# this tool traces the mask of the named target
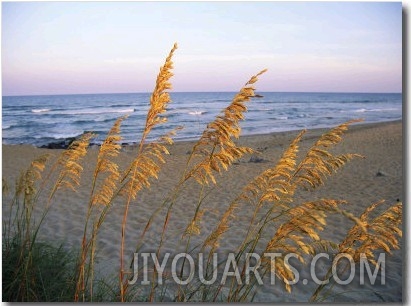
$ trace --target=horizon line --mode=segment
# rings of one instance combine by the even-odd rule
[[[42,96],[59,96],[82,95],[100,95],[133,94],[150,94],[153,92],[146,91],[148,92],[139,91],[135,92],[109,92],[103,93],[105,92],[95,93],[68,93],[46,94],[20,94],[2,95],[2,97],[19,97]],[[363,91],[365,92],[355,91],[260,91],[256,90],[256,92],[261,93],[301,93],[336,94],[402,94],[402,91],[396,92],[369,92]],[[177,93],[236,93],[239,91],[230,91],[225,91],[169,91],[170,94]]]

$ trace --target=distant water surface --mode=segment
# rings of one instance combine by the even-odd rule
[[[128,119],[123,122],[122,129],[123,143],[138,143],[145,123],[145,118],[149,105],[149,93],[136,93],[134,94],[100,94],[78,95],[28,96],[4,96],[2,102],[2,136],[4,144],[32,144],[38,146],[45,145],[80,135],[87,131],[92,131],[98,135],[94,142],[100,144],[118,116],[129,114]],[[298,130],[305,128],[331,127],[354,118],[364,118],[366,123],[389,121],[402,119],[402,95],[397,93],[390,94],[342,93],[280,93],[264,92],[262,98],[256,98],[249,103],[245,121],[241,123],[243,135],[261,134],[279,131]],[[170,120],[167,124],[155,129],[151,135],[151,140],[180,124],[185,128],[178,133],[176,140],[192,139],[200,136],[208,122],[212,121],[221,110],[229,104],[235,93],[203,92],[205,93],[171,93],[172,102],[168,107],[167,115]]]

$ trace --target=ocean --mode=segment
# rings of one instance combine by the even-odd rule
[[[150,93],[134,93],[130,94],[98,94],[76,95],[26,96],[2,96],[2,136],[3,144],[31,144],[37,146],[44,146],[78,136],[88,131],[94,132],[98,136],[92,141],[97,144],[102,142],[116,119],[121,115],[130,114],[122,125],[123,143],[135,143],[139,141],[144,127],[146,114],[149,106]],[[245,121],[241,123],[242,135],[262,134],[274,132],[336,126],[350,119],[363,118],[365,123],[389,121],[402,119],[402,94],[398,93],[389,94],[371,93],[293,93],[257,92],[264,97],[254,99],[249,103]],[[172,101],[167,108],[168,123],[153,130],[149,140],[153,140],[173,128],[181,125],[185,128],[180,130],[174,140],[182,140],[197,139],[204,129],[230,102],[235,94],[230,92],[178,93],[171,92]]]

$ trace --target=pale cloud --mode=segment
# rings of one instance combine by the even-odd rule
[[[273,60],[278,59],[278,55],[272,54],[240,54],[234,55],[202,54],[200,55],[193,55],[175,56],[174,61],[180,63],[207,62],[228,62],[232,61],[255,60],[261,61],[268,60]],[[119,57],[111,59],[105,59],[104,63],[117,65],[120,64],[160,64],[165,60],[161,57],[142,57],[122,58]]]
[[[164,59],[160,57],[143,57],[123,58],[118,57],[116,58],[103,60],[104,64],[119,65],[127,65],[134,64],[132,65],[151,64],[160,64]]]

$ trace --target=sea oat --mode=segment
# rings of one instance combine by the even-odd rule
[[[327,213],[334,213],[339,206],[346,203],[345,201],[339,201],[327,199],[322,199],[317,201],[309,202],[304,203],[296,207],[290,209],[281,217],[286,219],[279,227],[267,245],[263,253],[277,253],[288,254],[292,253],[301,263],[305,263],[304,255],[315,255],[316,249],[311,245],[316,242],[323,246],[326,245],[320,238],[319,233],[325,229]],[[290,292],[292,288],[288,285],[288,281],[294,280],[294,276],[289,270],[280,266],[284,262],[276,260],[275,262],[266,259],[263,266],[266,268],[274,263],[276,270],[278,267],[277,276],[285,282],[286,290]]]
[[[334,128],[322,135],[314,145],[310,148],[302,162],[298,166],[295,174],[294,174],[296,182],[306,188],[310,187],[315,188],[323,184],[325,178],[335,172],[345,164],[345,163],[354,158],[365,158],[358,154],[353,154],[349,153],[335,156],[326,149],[341,142],[343,133],[347,130],[349,125],[357,122],[361,122],[363,119],[357,119],[346,122]]]
[[[365,229],[356,224],[349,230],[344,240],[339,245],[339,253],[347,253],[351,255],[355,261],[359,261],[361,254],[364,254],[371,263],[376,264],[374,257],[374,251],[381,250],[390,254],[392,249],[399,249],[399,241],[398,237],[402,237],[402,231],[400,227],[402,220],[402,203],[398,203],[390,207],[382,213],[373,219],[369,219],[369,215],[375,208],[384,202],[380,201],[367,208],[360,218],[360,220],[364,225]]]
[[[161,137],[158,142],[153,142],[146,145],[145,141],[147,136],[155,126],[166,122],[168,118],[161,116],[166,110],[167,104],[171,102],[170,96],[166,90],[171,89],[170,79],[173,75],[171,71],[173,67],[172,57],[177,47],[175,43],[167,58],[164,65],[160,69],[155,88],[150,98],[150,107],[147,114],[145,127],[141,138],[138,152],[136,157],[122,176],[121,182],[124,182],[128,177],[127,192],[134,199],[141,188],[150,187],[149,178],[153,177],[157,178],[160,168],[158,162],[164,163],[163,154],[170,154],[164,144],[172,144],[172,137],[178,128]]]
[[[209,246],[210,246],[212,250],[215,250],[219,245],[219,241],[222,235],[229,229],[229,224],[228,226],[229,221],[235,218],[234,213],[234,211],[238,208],[238,204],[236,202],[232,202],[223,215],[220,220],[217,226],[214,230],[205,240],[203,244],[203,248]]]
[[[194,177],[199,184],[209,184],[209,180],[214,184],[217,184],[213,173],[220,173],[222,169],[227,170],[231,164],[245,154],[255,152],[251,148],[238,146],[234,142],[233,138],[238,138],[241,132],[239,121],[244,119],[244,114],[247,110],[246,102],[250,102],[251,98],[256,97],[255,89],[252,85],[258,80],[258,76],[266,72],[266,68],[254,76],[250,79],[233,99],[231,103],[216,118],[213,122],[209,123],[197,143],[194,145],[191,156],[205,156],[186,176],[185,178]]]
[[[199,235],[200,233],[200,228],[199,223],[200,223],[204,213],[204,210],[200,210],[196,212],[192,220],[185,230],[183,237],[184,237],[188,235]]]
[[[93,196],[91,204],[94,205],[98,203],[104,205],[108,205],[111,201],[115,193],[120,176],[118,165],[113,159],[119,155],[121,147],[120,142],[122,138],[120,135],[120,128],[122,121],[126,119],[129,116],[124,116],[117,119],[100,148],[97,159],[97,163],[94,175],[94,180],[96,181],[100,173],[107,173],[106,177],[101,185],[100,189]]]
[[[175,43],[166,60],[164,65],[160,69],[160,71],[157,77],[156,84],[152,94],[150,98],[150,107],[147,114],[145,128],[143,133],[142,140],[139,144],[143,143],[147,135],[149,134],[153,127],[161,123],[165,123],[168,118],[159,116],[166,111],[167,104],[171,102],[169,94],[166,90],[171,89],[171,84],[169,81],[173,74],[171,71],[173,68],[172,56],[177,48],[177,44]]]
[[[173,67],[172,57],[177,47],[175,43],[157,77],[156,85],[150,99],[150,107],[147,114],[145,126],[143,131],[138,150],[137,155],[123,175],[121,181],[123,185],[120,191],[126,198],[126,203],[123,216],[121,230],[120,265],[119,274],[120,296],[120,300],[124,301],[128,285],[125,279],[124,260],[125,234],[128,212],[131,200],[136,198],[139,191],[145,187],[150,187],[150,178],[157,178],[160,170],[159,163],[164,163],[163,154],[169,154],[165,144],[172,144],[171,136],[175,133],[175,129],[161,138],[160,142],[154,142],[146,145],[146,138],[154,127],[167,121],[167,117],[161,116],[166,110],[167,104],[171,102],[169,94],[166,90],[171,89],[170,79],[173,75],[171,71]]]
[[[50,195],[50,199],[57,190],[65,187],[70,189],[76,192],[76,187],[80,186],[80,179],[83,168],[80,163],[83,157],[86,155],[88,146],[91,139],[94,135],[91,133],[85,133],[79,138],[81,139],[76,140],[70,145],[68,149],[63,152],[58,161],[58,163],[62,166],[62,170],[60,172],[59,177]]]
[[[287,149],[275,166],[264,171],[254,179],[245,187],[241,197],[242,198],[250,202],[258,207],[265,202],[275,202],[278,208],[282,208],[287,209],[288,207],[287,203],[291,203],[295,189],[295,185],[291,184],[290,181],[295,170],[297,154],[299,149],[299,143],[305,131],[300,132]],[[283,202],[285,205],[281,206]]]

